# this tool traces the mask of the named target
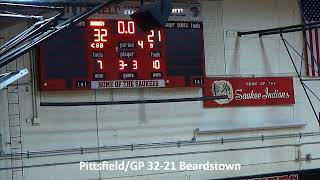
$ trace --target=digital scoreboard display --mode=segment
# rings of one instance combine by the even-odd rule
[[[133,21],[129,20],[95,19],[91,19],[68,28],[40,45],[40,90],[45,91],[58,91],[81,90],[116,88],[140,88],[201,87],[203,83],[204,71],[204,58],[203,25],[201,22],[168,22],[165,28],[152,30],[147,32],[142,31]]]

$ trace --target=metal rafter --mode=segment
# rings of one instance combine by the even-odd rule
[[[67,20],[55,26],[49,26],[52,24],[47,23],[48,26],[41,26],[40,28],[33,31],[33,29],[29,29],[22,33],[24,35],[19,35],[13,40],[7,43],[0,49],[1,53],[0,58],[0,68],[6,65],[31,50],[35,46],[58,33],[62,30],[71,26],[81,21],[100,10],[104,7],[115,3],[119,3],[124,0],[108,0],[100,5],[99,5],[92,9],[82,13],[74,16]],[[55,21],[58,17],[62,14],[60,13],[51,21]],[[7,49],[3,49],[4,46]]]
[[[0,18],[3,17],[13,18],[17,18],[32,19],[41,20],[44,18],[41,16],[25,15],[20,14],[4,13],[0,13]]]
[[[56,10],[61,11],[65,8],[63,7],[47,6],[33,5],[29,4],[25,4],[9,3],[0,3],[0,7],[6,7],[21,8],[34,8],[39,9],[52,10]]]
[[[282,40],[288,54],[292,64],[294,67],[296,73],[302,86],[305,93],[307,97],[309,103],[316,118],[320,126],[320,122],[318,114],[315,109],[315,108],[307,91],[307,88],[300,75],[296,65],[290,52],[286,42],[283,36],[283,34],[280,34]],[[310,90],[309,87],[308,89]]]
[[[63,107],[70,106],[88,106],[107,105],[120,105],[139,104],[153,104],[164,103],[183,102],[202,101],[209,100],[228,99],[228,96],[213,96],[209,97],[200,97],[188,98],[168,99],[148,100],[127,101],[117,101],[97,102],[59,102],[55,103],[47,102],[42,102],[41,101],[40,106],[52,106],[56,107],[63,106]]]
[[[318,22],[314,22],[303,24],[288,26],[286,26],[275,28],[261,30],[251,31],[242,31],[238,32],[238,36],[243,36],[247,35],[258,34],[259,36],[260,37],[268,35],[279,34],[295,32],[306,30],[309,30],[319,28],[320,22],[320,21],[316,21]]]
[[[302,19],[302,23],[298,25],[296,25],[281,27],[269,29],[260,30],[252,31],[248,31],[238,32],[239,37],[247,35],[258,34],[260,38],[261,37],[263,36],[270,35],[280,34],[281,39],[286,49],[290,59],[294,67],[296,73],[302,86],[309,103],[311,106],[313,112],[320,126],[320,114],[318,115],[307,91],[308,89],[320,102],[320,98],[314,93],[314,91],[305,84],[304,81],[320,81],[320,79],[302,79],[301,75],[298,70],[291,54],[289,50],[288,45],[303,59],[305,59],[293,46],[288,43],[288,41],[284,39],[283,34],[286,33],[298,32],[315,29],[319,29],[320,27],[320,21],[313,22],[309,23],[306,23],[302,8],[301,3],[297,0],[297,3],[299,7],[301,14]],[[316,65],[320,70],[320,66],[316,61],[314,54],[311,55],[312,61],[314,61]],[[307,47],[307,50],[311,51],[310,45],[307,41],[306,43]],[[308,62],[306,66],[310,66]],[[302,59],[301,62],[302,64]]]

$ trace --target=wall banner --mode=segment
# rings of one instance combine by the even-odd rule
[[[218,180],[319,180],[320,178],[320,169],[307,169],[309,170],[305,170],[286,172],[280,172],[271,174],[257,175],[242,177],[229,178],[221,179],[221,178]]]
[[[294,92],[293,81],[293,77],[266,77],[250,78],[233,77],[229,78],[207,78],[204,85],[203,92],[204,96],[214,96],[227,95],[229,99],[213,100],[204,101],[204,107],[210,108],[211,107],[224,107],[247,106],[255,106],[278,105],[290,105],[295,104]]]

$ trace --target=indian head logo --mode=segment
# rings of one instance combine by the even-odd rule
[[[211,91],[214,97],[215,96],[223,96],[227,95],[229,97],[226,99],[221,99],[215,100],[215,102],[221,105],[223,104],[227,104],[231,102],[234,98],[234,93],[232,85],[229,81],[223,80],[217,80],[212,83]]]

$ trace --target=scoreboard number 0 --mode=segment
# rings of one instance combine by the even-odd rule
[[[135,23],[133,21],[129,21],[127,22],[127,26],[126,26],[124,21],[118,21],[118,34],[135,34]]]

